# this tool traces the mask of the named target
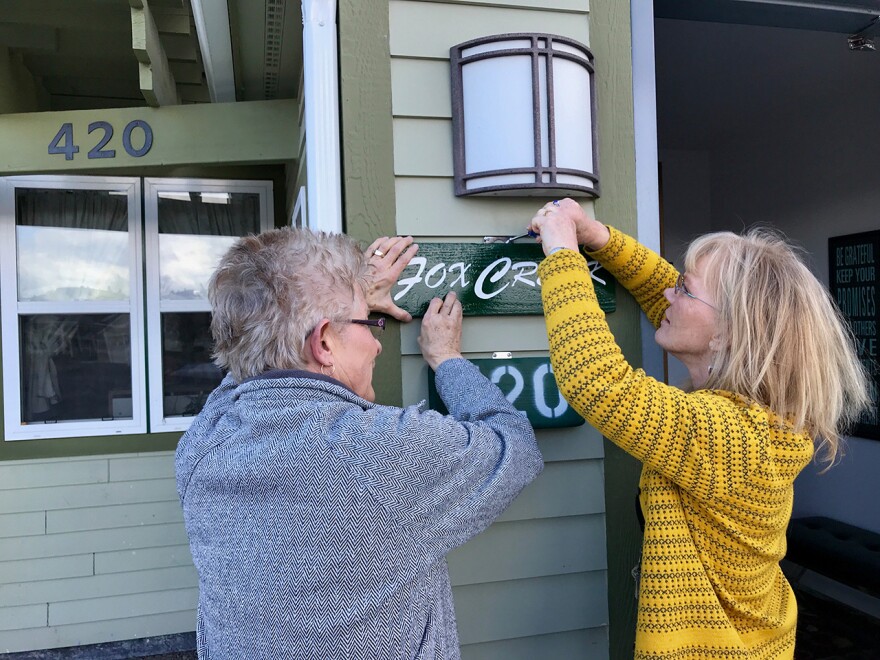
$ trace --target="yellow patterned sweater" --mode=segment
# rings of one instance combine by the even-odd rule
[[[553,368],[561,391],[570,404],[607,438],[643,463],[640,501],[645,520],[635,653],[637,659],[667,658],[680,660],[793,658],[797,601],[778,564],[786,550],[785,534],[792,507],[794,478],[812,458],[813,444],[809,436],[797,433],[776,414],[731,392],[702,390],[689,393],[664,384],[629,366],[616,344],[598,304],[584,256],[572,250],[560,250],[544,260],[539,270]],[[663,289],[674,285],[678,273],[665,260],[613,228],[610,242],[600,252],[590,253],[631,292],[656,327],[668,306]]]

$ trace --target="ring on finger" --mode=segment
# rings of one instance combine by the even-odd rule
[[[373,255],[376,256],[383,257],[385,253],[380,250],[378,248],[373,251]]]

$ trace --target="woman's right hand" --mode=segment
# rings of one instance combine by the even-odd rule
[[[366,299],[370,311],[387,314],[402,322],[408,322],[412,320],[411,314],[394,303],[391,293],[401,274],[418,250],[418,246],[410,235],[405,237],[379,237],[365,251],[369,264],[370,276],[366,293]]]
[[[454,292],[449,292],[443,300],[436,298],[432,299],[422,320],[421,333],[418,340],[425,360],[432,369],[436,371],[440,364],[448,359],[461,358],[462,306]]]
[[[589,251],[594,251],[604,248],[610,238],[610,232],[605,225],[588,216],[580,205],[572,199],[565,198],[544,205],[533,218],[529,228],[541,235],[542,228],[554,230],[554,239],[558,227],[568,225],[573,226],[576,237],[577,244],[585,246]],[[542,235],[541,242],[547,244],[547,249],[551,249],[557,245],[549,245],[547,240]],[[563,236],[555,240],[561,240],[564,247],[573,247],[564,244],[566,239]]]

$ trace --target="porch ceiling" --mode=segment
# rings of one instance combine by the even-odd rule
[[[880,13],[880,2],[875,0],[660,0],[654,0],[655,17],[685,20],[740,24],[853,34],[869,28]]]
[[[0,49],[7,47],[12,57],[18,59],[47,94],[48,106],[38,110],[67,110],[138,106],[174,103],[206,103],[211,101],[202,53],[189,0],[0,0]],[[296,97],[302,60],[301,4],[294,0],[202,0],[208,11],[227,12],[233,71],[228,73],[234,80],[236,101]],[[157,62],[156,46],[167,61],[167,73],[162,73],[160,64],[150,65],[154,88],[164,80],[168,85],[164,95],[149,103],[150,93],[142,91],[143,83],[139,62]],[[139,46],[132,7],[146,5],[150,16]],[[150,21],[156,26],[152,42],[149,36]]]

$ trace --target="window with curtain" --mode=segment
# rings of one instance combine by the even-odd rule
[[[270,190],[233,182],[218,184],[181,182],[165,179],[145,179],[145,198],[148,294],[147,299],[149,333],[150,427],[155,430],[180,430],[188,428],[192,417],[200,411],[207,397],[224,376],[211,359],[210,310],[207,295],[208,280],[220,258],[240,236],[255,234],[268,227],[265,211]]]
[[[210,314],[206,293],[208,280],[219,258],[238,237],[270,228],[272,213],[271,182],[50,176],[0,178],[0,294],[2,298],[2,349],[5,440],[14,440],[155,432],[185,429],[223,376],[211,359]]]

